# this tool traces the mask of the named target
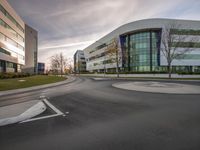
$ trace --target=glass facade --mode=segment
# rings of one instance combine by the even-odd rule
[[[199,51],[200,47],[200,30],[199,23],[195,21],[163,19],[147,19],[126,24],[118,28],[86,48],[84,50],[87,62],[87,70],[91,72],[95,71],[100,72],[102,71],[109,72],[108,69],[114,72],[119,71],[121,73],[166,73],[171,67],[173,73],[200,72],[200,55]],[[108,52],[111,48],[109,46],[111,41],[117,40],[118,47],[114,49],[118,50],[115,56],[110,55]],[[112,59],[118,57],[113,61]]]
[[[10,70],[12,70],[12,72],[16,72],[17,68],[17,64],[15,63],[10,62],[2,60],[0,60],[0,72]]]
[[[122,69],[127,72],[167,72],[167,66],[160,66],[160,59],[161,33],[161,29],[157,30],[143,31],[125,35],[121,36],[120,39],[122,47],[123,59]],[[199,67],[191,66],[172,66],[172,72],[200,72]],[[185,54],[176,59],[179,60],[179,59],[183,60],[198,60],[200,59],[200,55],[198,54]],[[192,47],[199,48],[199,45],[195,43],[193,44],[187,42],[180,43],[179,47]],[[183,45],[185,44],[186,46]]]
[[[24,33],[24,30],[22,26],[11,16],[9,12],[5,11],[7,10],[5,9],[4,8],[0,3],[0,11],[14,24],[15,24],[18,29]]]
[[[13,40],[9,38],[0,32],[0,41],[4,41],[10,44],[15,47],[16,47],[21,50],[24,51],[24,47],[23,47]],[[10,56],[17,57],[17,55],[21,55],[19,54],[18,54],[15,52],[11,50],[8,51],[13,54]]]
[[[39,74],[43,74],[45,71],[45,64],[43,63],[38,63],[38,67],[36,68],[38,68],[38,72]]]
[[[159,51],[160,45],[160,38],[161,32],[160,30],[156,30],[154,31],[147,31],[139,32],[131,34],[126,35],[121,37],[122,38],[121,43],[122,41],[122,48],[124,56],[122,57],[124,58],[123,65],[126,71],[135,72],[143,72],[156,71],[160,63],[159,57],[160,53],[160,49]]]
[[[20,44],[4,35],[4,34],[0,32],[0,40],[6,41],[10,44],[18,48],[19,48],[19,49],[24,51],[24,47],[20,45]],[[11,28],[0,19],[0,25],[1,25],[6,28],[8,32],[10,32],[13,36],[18,38],[18,39],[24,43],[24,38],[22,37],[18,34],[16,33],[18,32],[16,32]],[[4,23],[4,25],[2,24]]]
[[[25,52],[24,45],[25,43],[23,22],[20,18],[14,11],[7,1],[0,1],[0,15],[1,13],[0,22],[0,47],[1,65],[0,72],[21,72],[21,66],[25,64]]]
[[[0,53],[3,53],[8,55],[11,56],[11,53],[9,51],[5,50],[2,48],[0,48]]]
[[[15,37],[21,41],[24,42],[24,38],[13,29],[6,23],[1,19],[0,20],[0,25],[5,28],[6,28],[8,32],[9,32]]]
[[[85,72],[86,70],[86,62],[84,54],[85,53],[81,50],[77,50],[75,54],[74,55],[74,72],[77,73]],[[97,63],[96,65],[98,65]]]

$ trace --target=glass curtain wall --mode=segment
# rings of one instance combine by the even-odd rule
[[[125,71],[132,72],[146,72],[159,71],[160,59],[160,49],[159,51],[160,45],[160,39],[161,31],[159,30],[155,30],[157,31],[147,31],[139,32],[131,34],[126,35],[121,37],[123,39],[122,45],[123,45],[122,48],[124,56],[123,55],[124,60],[124,64],[123,66],[125,70]]]

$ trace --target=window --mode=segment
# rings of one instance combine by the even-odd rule
[[[195,59],[200,60],[200,54],[186,54],[182,55],[175,59],[189,59],[187,60],[191,59],[194,60]]]
[[[14,36],[17,37],[17,35],[18,35],[16,31],[13,30],[10,26],[6,24],[6,27],[9,32]]]
[[[5,10],[1,4],[0,6],[0,11],[11,21],[16,25],[18,29],[24,33],[24,30],[18,22]]]
[[[5,16],[6,14],[6,10],[2,7],[4,6],[0,5],[0,10]]]
[[[17,47],[18,44],[14,41],[7,37],[6,40],[8,43],[16,47]]]
[[[11,53],[1,48],[0,49],[0,53],[5,53],[3,54],[11,55]]]
[[[14,68],[14,64],[9,62],[6,62],[6,67],[10,68]]]
[[[19,48],[19,49],[24,51],[24,47],[19,44],[13,40],[7,37],[6,36],[6,41],[10,44],[18,48]]]
[[[1,33],[0,34],[0,40],[4,40],[3,41],[5,40],[5,36]]]
[[[13,29],[1,19],[0,20],[0,25],[6,28],[13,36],[17,37],[20,41],[24,42],[24,38],[20,35]]]
[[[22,60],[25,60],[24,56],[18,54],[18,58]]]
[[[159,62],[158,56],[159,58],[160,39],[160,30],[155,30],[157,31],[150,31],[134,33],[130,35],[125,35],[124,40],[125,38],[125,41],[122,46],[123,47],[125,47],[124,50],[127,54],[129,57],[124,62],[124,67],[129,68],[130,71],[150,71],[152,68],[152,71],[154,71],[153,68],[157,67],[159,64],[158,60]]]
[[[4,27],[5,27],[5,23],[1,18],[0,20],[0,25]]]
[[[24,38],[18,34],[17,37],[20,41],[24,42]]]
[[[173,46],[185,48],[200,48],[200,43],[190,42],[176,42],[178,43],[174,42],[173,45]]]
[[[182,35],[200,35],[200,30],[184,29],[171,29],[171,33],[173,34]]]

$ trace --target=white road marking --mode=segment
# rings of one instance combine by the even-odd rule
[[[36,118],[29,119],[21,122],[20,123],[32,122],[33,121],[45,119],[54,117],[59,116],[61,115],[55,114],[54,115],[50,115]]]
[[[56,112],[56,114],[45,116],[40,117],[36,118],[29,119],[21,122],[20,123],[32,122],[33,121],[45,119],[54,117],[58,116],[62,116],[61,115],[65,117],[66,115],[63,113],[48,101],[45,97],[46,96],[40,96],[40,98],[43,98],[43,102],[47,105],[54,111]]]
[[[43,99],[44,102],[52,109],[58,114],[61,115],[65,114],[63,113],[53,105],[46,99]]]
[[[45,97],[43,94],[41,97],[40,95],[40,99],[44,99]]]

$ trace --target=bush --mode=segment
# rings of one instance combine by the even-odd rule
[[[178,72],[179,75],[200,75],[200,72]]]
[[[0,79],[4,79],[17,78],[21,78],[30,76],[30,74],[28,73],[0,73]]]
[[[168,73],[164,71],[158,71],[160,72],[156,71],[158,72],[149,72],[151,71],[145,72],[130,72],[124,71],[123,73],[123,71],[118,74],[164,74]],[[108,72],[105,74],[116,74],[116,72]]]

